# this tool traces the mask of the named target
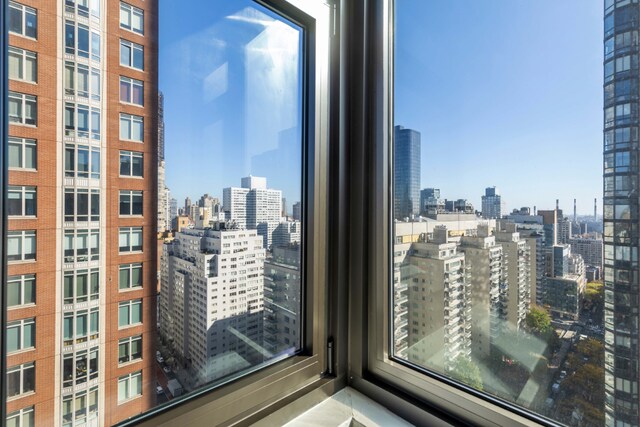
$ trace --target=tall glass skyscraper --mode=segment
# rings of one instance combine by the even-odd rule
[[[406,129],[401,126],[395,126],[394,133],[394,217],[401,220],[406,217],[411,217],[420,213],[420,193],[421,137],[419,132],[411,129]]]
[[[638,187],[640,176],[638,161],[639,90],[638,41],[640,10],[637,1],[621,0],[605,0],[604,39],[604,239],[605,246],[604,265],[605,306],[604,310],[605,332],[605,413],[607,426],[640,426],[638,383],[639,379],[638,362],[640,358],[638,342],[640,272],[638,266],[638,251],[640,244]]]

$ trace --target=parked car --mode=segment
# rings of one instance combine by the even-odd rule
[[[163,386],[157,385],[156,390],[157,395],[162,395],[164,392],[163,388],[161,387]]]
[[[164,366],[163,369],[164,372],[168,374],[169,372],[170,374],[171,370],[168,366]]]

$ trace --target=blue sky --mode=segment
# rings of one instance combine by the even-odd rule
[[[486,186],[499,186],[509,209],[522,206],[553,208],[557,197],[566,211],[571,211],[574,197],[578,199],[578,213],[592,213],[594,197],[602,198],[602,1],[577,0],[465,0],[445,1],[397,0],[396,101],[396,123],[422,132],[422,187],[439,187],[446,198],[468,198],[480,209],[480,198]],[[283,190],[289,206],[299,198],[300,184],[299,45],[299,33],[293,28],[274,23],[274,17],[248,0],[190,2],[196,9],[175,1],[160,0],[160,88],[165,94],[167,184],[181,206],[186,195],[196,198],[205,193],[222,196],[222,188],[239,184],[240,177],[250,174],[268,177],[270,187]]]
[[[187,195],[194,200],[205,193],[221,197],[223,187],[240,186],[241,176],[267,176],[269,187],[282,190],[290,211],[292,204],[300,199],[301,168],[300,115],[300,54],[301,32],[283,22],[265,9],[248,0],[224,2],[200,2],[200,7],[186,9],[181,2],[160,0],[160,89],[164,92],[166,182],[181,207]]]
[[[499,186],[509,210],[521,206],[553,208],[557,197],[566,212],[573,212],[573,198],[577,199],[578,213],[593,213],[593,199],[597,197],[600,211],[602,188],[602,70],[603,7],[601,1],[569,0],[469,0],[441,1],[397,0],[397,23],[395,123],[421,131],[422,144],[421,186],[441,188],[443,197],[451,199],[468,198],[480,210],[480,198],[486,186]]]

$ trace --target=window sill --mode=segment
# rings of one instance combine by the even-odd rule
[[[126,325],[120,326],[118,327],[118,331],[125,330],[136,327],[141,326],[144,324],[141,322],[139,323]]]
[[[31,81],[24,79],[13,78],[9,78],[10,81],[14,81],[17,82],[30,84],[36,86],[37,86],[37,82],[33,81]]]
[[[35,307],[37,305],[35,303],[31,303],[29,304],[24,304],[12,306],[7,307],[8,312],[9,311],[14,310],[18,310],[22,309],[31,308]]]
[[[21,354],[26,353],[33,351],[37,350],[36,349],[35,347],[29,347],[31,348],[17,350],[12,352],[7,352],[7,357],[8,357]]]
[[[37,169],[31,168],[10,167],[9,167],[9,171],[15,171],[26,172],[30,172],[34,173],[37,172]]]
[[[125,293],[139,291],[143,289],[142,285],[137,287],[123,288],[119,288],[119,292],[121,293]]]
[[[135,364],[143,361],[143,358],[138,358],[140,359],[137,359],[122,363],[119,362],[118,364],[118,368],[124,368]]]
[[[35,395],[35,391],[31,391],[29,392],[23,393],[10,397],[7,398],[7,402],[16,401],[14,400],[19,400],[19,399]]]
[[[131,29],[124,27],[120,25],[120,29],[128,32],[132,34],[134,34],[141,37],[144,37],[144,32],[137,32]]]
[[[35,38],[18,33],[10,31],[9,30],[9,34],[21,37],[27,40],[34,41],[38,42],[37,41],[37,38]]]
[[[7,263],[9,265],[15,265],[28,264],[35,263],[38,261],[35,259],[31,259],[33,260],[8,260]]]
[[[117,404],[118,406],[122,405],[127,404],[138,399],[142,398],[142,394],[140,394],[125,400],[120,401],[119,400]]]

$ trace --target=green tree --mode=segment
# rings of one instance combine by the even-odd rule
[[[452,378],[464,383],[478,390],[483,390],[483,385],[480,370],[477,364],[468,357],[462,356],[458,356],[455,360],[449,372],[449,374]]]
[[[544,336],[546,337],[553,329],[551,323],[551,318],[548,312],[544,308],[537,306],[532,306],[526,318],[526,324],[530,332],[541,337]]]

